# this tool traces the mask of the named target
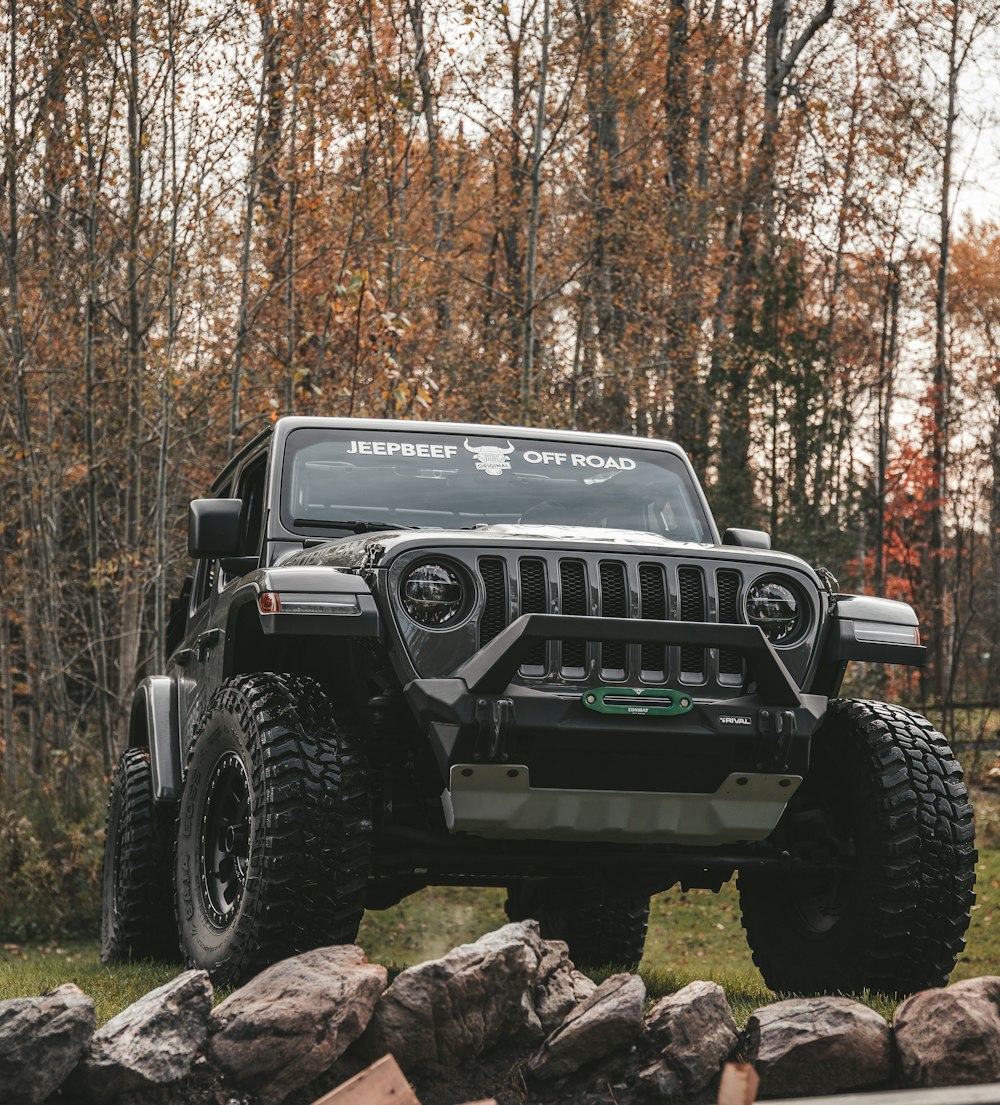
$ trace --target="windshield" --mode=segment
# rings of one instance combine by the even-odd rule
[[[400,527],[460,529],[502,524],[572,525],[646,531],[679,541],[710,542],[710,528],[688,470],[679,458],[662,450],[591,443],[549,442],[512,437],[468,436],[458,434],[321,428],[294,429],[286,440],[280,518],[290,531],[327,537],[366,529]]]

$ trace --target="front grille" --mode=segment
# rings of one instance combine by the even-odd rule
[[[640,615],[642,619],[653,620],[667,620],[667,600],[665,580],[662,566],[653,564],[640,564],[639,569],[640,599]],[[666,649],[661,646],[643,644],[640,648],[640,667],[644,680],[658,682],[664,680],[667,674]]]
[[[603,561],[600,565],[600,613],[602,617],[625,618],[629,616],[624,564],[616,561]],[[628,645],[621,643],[604,643],[601,647],[601,672],[603,677],[609,679],[623,679],[627,665]]]
[[[520,597],[519,613],[547,613],[545,561],[534,558],[525,558],[520,561],[519,569]],[[544,668],[546,664],[546,642],[540,641],[531,645],[525,655],[524,668]]]
[[[717,588],[719,597],[719,622],[729,624],[734,624],[740,622],[738,606],[740,586],[740,577],[737,572],[726,570],[719,570],[716,575]],[[744,667],[742,659],[739,654],[729,650],[721,650],[719,656],[719,667],[720,675],[733,677],[738,675],[742,681]]]
[[[484,558],[479,560],[479,568],[485,591],[486,599],[479,627],[480,648],[492,640],[506,627],[508,603],[507,592],[507,571],[504,559],[493,557]]]
[[[539,613],[662,620],[738,622],[738,601],[742,577],[736,570],[705,571],[700,565],[680,563],[668,558],[652,561],[639,555],[611,558],[590,554],[567,556],[546,552],[537,555],[505,558],[501,555],[480,556],[477,562],[485,598],[479,629],[480,646],[491,640],[520,614]],[[594,678],[633,685],[677,683],[729,689],[742,684],[744,667],[739,656],[729,651],[689,647],[563,641],[531,643],[521,666],[521,679],[531,682],[543,679],[585,682]]]
[[[582,561],[566,560],[560,562],[560,613],[567,615],[586,616],[589,612],[585,566]],[[564,674],[571,676],[579,676],[585,674],[587,645],[585,641],[562,641],[562,666]]]
[[[691,567],[681,567],[678,571],[678,582],[680,598],[680,617],[682,621],[702,622],[707,621],[704,582],[704,578],[700,569]],[[682,678],[692,681],[701,681],[704,677],[706,666],[705,660],[706,656],[705,650],[692,647],[683,647],[680,656]]]

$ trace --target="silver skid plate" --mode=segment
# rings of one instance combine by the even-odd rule
[[[776,825],[786,805],[802,781],[802,776],[783,774],[733,773],[712,793],[664,793],[532,788],[527,766],[514,764],[457,764],[450,769],[450,787],[442,792],[442,803],[449,830],[494,838],[530,838],[573,841],[581,840],[708,845],[758,841],[767,837]]]

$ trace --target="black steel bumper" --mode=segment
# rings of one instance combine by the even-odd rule
[[[737,795],[771,804],[775,822],[808,765],[809,743],[827,711],[827,697],[801,693],[770,643],[756,626],[529,614],[520,617],[448,678],[414,680],[404,688],[409,704],[430,738],[441,774],[446,816],[460,827],[490,835],[504,834],[508,818],[520,818],[521,832],[543,834],[545,817],[562,822],[566,839],[577,835],[576,816],[590,821],[598,838],[627,840],[637,836],[711,840],[719,813]],[[539,640],[577,640],[728,649],[745,658],[753,692],[733,698],[700,698],[697,685],[675,688],[690,704],[680,716],[609,715],[587,708],[581,699],[587,688],[558,683],[545,687],[512,682],[530,645]],[[574,782],[572,765],[546,782],[536,749],[557,739],[568,760],[574,756],[588,762],[591,775],[607,770],[607,783]],[[715,767],[712,783],[670,786],[670,766],[697,757]],[[631,778],[620,766],[640,745],[646,760],[661,763],[664,772],[655,784],[638,768]],[[749,820],[761,826],[750,835],[737,826],[723,834],[732,839],[761,839],[769,816],[759,809]],[[664,799],[686,809],[690,831],[668,827]],[[619,817],[613,809],[616,797],[633,807]]]

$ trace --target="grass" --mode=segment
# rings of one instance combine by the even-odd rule
[[[740,924],[738,898],[732,882],[718,894],[699,890],[669,892],[654,898],[646,954],[640,969],[651,998],[673,992],[694,979],[712,979],[724,986],[738,1022],[742,1025],[755,1007],[777,1000],[753,965]],[[387,911],[367,913],[358,940],[371,958],[396,969],[442,955],[457,944],[469,941],[505,922],[502,890],[482,889],[428,888]],[[25,946],[9,944],[0,947],[0,999],[35,995],[70,980],[94,998],[100,1023],[149,990],[172,978],[179,969],[171,964],[141,963],[109,968],[100,963],[95,942]],[[953,975],[953,980],[1000,972],[1000,847],[983,847],[978,869],[977,902],[973,909],[967,949]],[[882,994],[868,994],[863,1000],[889,1018],[896,1004]]]

